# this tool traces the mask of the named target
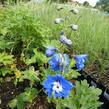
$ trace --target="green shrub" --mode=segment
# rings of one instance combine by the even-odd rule
[[[42,23],[40,20],[40,16],[37,15],[37,11],[33,5],[33,7],[29,6],[18,6],[14,7],[11,7],[5,10],[5,12],[3,14],[2,18],[0,18],[0,36],[1,34],[0,40],[2,43],[0,45],[0,49],[3,50],[10,49],[8,50],[15,54],[19,54],[19,53],[16,52],[20,52],[21,55],[22,52],[26,53],[28,51],[32,50],[32,48],[38,48],[42,47],[43,48],[45,43],[48,38],[52,36],[50,28]],[[8,42],[7,44],[5,43]]]

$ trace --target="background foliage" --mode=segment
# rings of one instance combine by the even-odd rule
[[[97,6],[101,6],[102,10],[109,12],[109,0],[99,0],[99,3],[98,1]]]

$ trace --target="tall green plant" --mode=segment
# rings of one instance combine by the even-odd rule
[[[4,45],[4,49],[6,49],[5,44],[6,40],[8,42],[7,45],[11,44],[9,50],[15,53],[16,52],[21,52],[28,53],[26,52],[31,51],[32,48],[37,48],[41,47],[43,48],[45,43],[46,43],[47,38],[51,37],[52,36],[50,28],[48,27],[40,21],[40,16],[37,15],[37,10],[36,10],[34,5],[30,6],[28,6],[24,5],[26,6],[22,6],[10,7],[10,8],[5,10],[4,14],[0,20],[0,25],[1,41],[3,40],[5,42],[1,42],[4,44],[1,44],[1,48],[2,50]]]

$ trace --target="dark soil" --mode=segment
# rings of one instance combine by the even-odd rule
[[[11,81],[9,82],[5,82],[0,86],[0,90],[1,102],[1,109],[9,109],[8,105],[7,105],[9,101],[16,97],[16,95],[18,95],[22,92],[23,92],[25,87],[27,86],[28,82],[26,81],[23,83],[19,83],[19,85],[15,86]]]
[[[0,109],[10,109],[8,106],[8,102],[14,98],[22,92],[24,91],[24,90],[28,85],[29,84],[28,81],[24,81],[23,83],[18,83],[20,84],[16,86],[12,83],[14,82],[9,81],[11,82],[4,82],[3,85],[0,86],[0,92],[1,102]],[[38,97],[35,99],[34,100],[32,104],[33,105],[27,105],[25,109],[55,109],[53,104],[48,103],[46,97],[46,96],[43,92],[41,93],[40,93]]]
[[[106,70],[102,72],[101,73],[100,68],[99,64],[98,64],[94,62],[95,63],[91,63],[93,64],[91,65],[84,70],[86,74],[90,76],[92,79],[93,77],[93,81],[94,80],[99,84],[105,87],[107,91],[108,89],[109,91],[109,68],[105,69]]]

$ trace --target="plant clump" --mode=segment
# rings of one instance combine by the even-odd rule
[[[97,88],[93,87],[89,87],[89,86],[86,80],[82,81],[78,81],[77,77],[81,75],[79,71],[81,71],[84,69],[86,61],[88,60],[88,53],[77,55],[74,51],[74,42],[71,38],[71,34],[73,33],[77,34],[78,29],[79,26],[75,24],[68,24],[68,26],[66,22],[70,19],[65,19],[66,15],[61,17],[57,17],[53,19],[54,26],[60,30],[56,31],[61,34],[54,38],[53,30],[42,20],[41,21],[42,15],[37,11],[38,9],[32,4],[20,6],[13,7],[9,7],[4,14],[0,19],[1,22],[0,27],[0,43],[0,57],[0,84],[4,84],[5,82],[9,82],[13,84],[16,91],[21,84],[22,88],[19,93],[11,92],[12,97],[7,103],[5,108],[18,109],[23,109],[27,108],[32,107],[32,103],[33,104],[39,100],[40,96],[44,96],[48,104],[52,104],[58,109],[63,109],[67,108],[72,109],[96,109],[102,104],[99,100],[99,95],[101,94],[101,90]],[[59,12],[65,8],[59,7],[55,10]],[[77,15],[79,11],[75,9],[73,13]],[[1,99],[1,105],[3,102]],[[2,22],[3,18],[5,20]],[[69,30],[69,25],[71,27]]]

